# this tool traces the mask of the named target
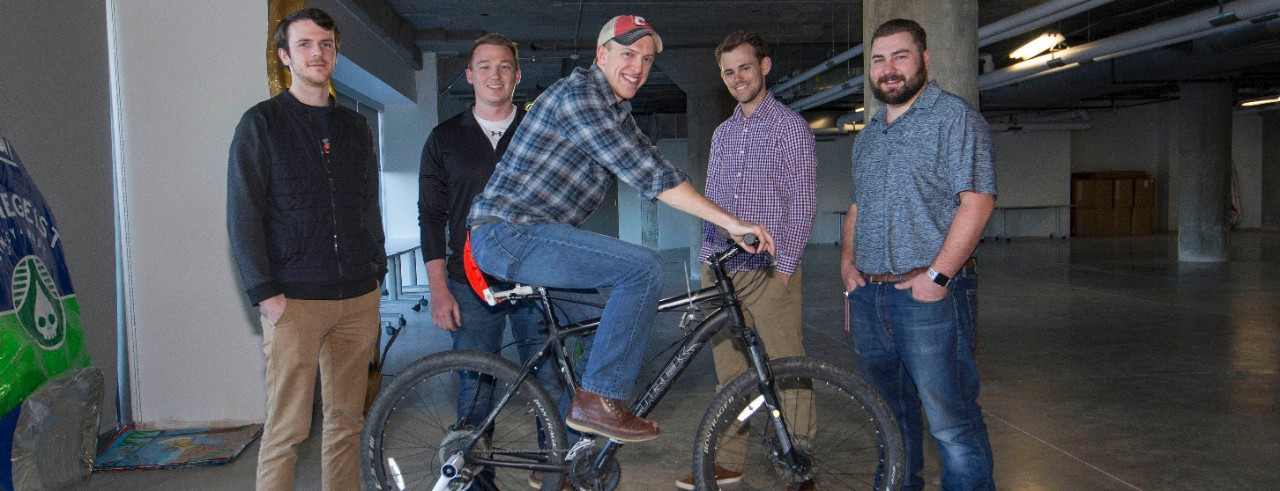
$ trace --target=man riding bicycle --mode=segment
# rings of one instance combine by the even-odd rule
[[[611,19],[600,31],[595,62],[590,68],[579,68],[544,91],[529,112],[482,194],[476,198],[468,218],[474,259],[483,270],[504,280],[564,289],[611,288],[594,344],[566,421],[568,427],[625,442],[647,441],[659,436],[658,424],[633,415],[626,403],[639,371],[659,299],[661,260],[654,250],[576,228],[600,205],[614,176],[639,190],[643,199],[655,199],[725,229],[737,242],[748,232],[760,237],[760,249],[773,253],[773,240],[763,226],[740,220],[697,193],[684,173],[666,161],[635,124],[628,101],[645,82],[663,41],[643,17],[624,15]]]

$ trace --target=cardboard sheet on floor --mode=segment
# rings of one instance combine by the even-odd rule
[[[95,472],[179,468],[183,467],[221,465],[233,460],[255,439],[261,434],[262,425],[256,424],[238,427],[218,429],[156,430],[145,431],[127,428],[121,431],[97,457],[94,466]]]

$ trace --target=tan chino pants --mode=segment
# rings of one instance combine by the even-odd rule
[[[802,270],[798,268],[787,285],[777,278],[772,269],[746,272],[731,272],[730,276],[739,292],[747,325],[754,325],[770,359],[804,355],[802,321],[802,296],[801,292]],[[793,386],[781,385],[781,401],[793,436],[811,438],[814,434],[815,409],[812,399],[812,391],[806,386]],[[712,338],[712,351],[720,387],[747,370],[746,351],[740,340],[734,338],[728,329],[723,329]],[[750,428],[739,425],[728,434],[739,434],[740,438],[729,438],[720,444],[717,453],[718,462],[734,470],[741,470],[746,454]],[[705,263],[702,267],[702,281],[704,288],[714,284],[714,275]]]
[[[380,290],[376,288],[367,294],[344,300],[309,300],[287,299],[285,310],[275,326],[261,318],[264,334],[263,346],[266,362],[267,417],[260,447],[257,474],[257,490],[262,491],[293,490],[298,446],[307,439],[310,431],[316,372],[320,372],[323,410],[322,461],[322,486],[325,491],[359,490],[360,484],[359,437],[363,424],[363,408],[371,353],[379,327]]]

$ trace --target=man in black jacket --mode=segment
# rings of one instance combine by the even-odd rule
[[[359,441],[368,365],[379,323],[380,283],[387,271],[378,195],[378,167],[370,130],[362,116],[336,105],[329,92],[339,38],[336,22],[320,9],[309,8],[292,13],[279,24],[274,35],[278,56],[290,68],[292,83],[288,90],[249,109],[240,120],[230,149],[228,179],[228,228],[234,257],[247,294],[260,309],[266,362],[267,415],[258,461],[257,486],[259,490],[293,489],[297,448],[309,435],[316,371],[320,370],[323,405],[322,487],[326,490],[359,489]]]
[[[547,335],[541,311],[534,302],[519,301],[490,306],[470,289],[462,259],[467,233],[466,221],[473,198],[483,190],[524,116],[524,111],[513,103],[513,91],[521,79],[517,45],[501,34],[491,33],[475,39],[465,73],[477,99],[473,106],[436,126],[427,139],[422,152],[420,174],[419,219],[423,252],[431,293],[430,311],[434,325],[450,333],[454,349],[476,350],[498,354],[502,346],[504,328],[509,320],[521,363],[536,355]],[[462,373],[457,412],[460,425],[478,425],[491,409],[492,384],[477,379],[474,374]],[[566,399],[557,373],[548,360],[538,367],[535,376],[550,393]],[[540,485],[543,473],[534,471],[530,483]],[[474,393],[478,384],[488,397],[461,396]]]

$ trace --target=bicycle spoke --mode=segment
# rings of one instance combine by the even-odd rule
[[[440,477],[441,458],[464,450],[485,418],[486,407],[497,402],[513,385],[519,370],[514,365],[493,355],[471,352],[444,352],[420,360],[410,367],[381,394],[369,414],[363,439],[369,447],[363,457],[376,475],[370,477],[369,485],[384,484],[379,489],[400,489],[393,472],[397,469],[406,489],[432,489]],[[529,381],[514,390],[506,405],[497,411],[492,424],[464,457],[475,476],[472,489],[523,489],[528,487],[529,470],[514,467],[531,463],[554,464],[563,461],[565,434],[554,405],[547,394]],[[485,467],[475,465],[477,458],[493,462]],[[474,388],[465,389],[464,377]],[[468,413],[459,417],[459,405]]]

